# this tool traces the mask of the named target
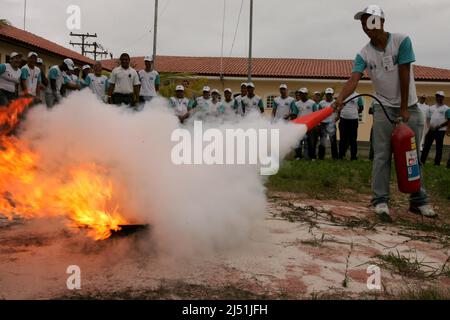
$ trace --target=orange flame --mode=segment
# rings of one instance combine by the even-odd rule
[[[106,169],[96,164],[84,164],[63,169],[50,175],[39,171],[39,156],[20,140],[12,136],[7,137],[3,135],[0,139],[0,213],[10,219],[16,216],[28,218],[51,216],[63,216],[69,220],[69,226],[81,228],[87,228],[89,236],[96,240],[102,240],[111,236],[112,230],[120,231],[120,225],[127,224],[115,199],[115,190],[113,182],[109,177]],[[0,126],[9,128],[3,132],[10,132],[19,124],[20,115],[28,108],[24,103],[32,100],[16,100],[20,102],[13,103],[5,110],[0,110]]]

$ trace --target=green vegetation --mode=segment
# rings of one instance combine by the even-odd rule
[[[305,161],[287,160],[280,169],[279,173],[269,179],[266,185],[269,191],[276,191],[302,193],[312,198],[321,199],[335,199],[352,201],[357,200],[360,195],[371,195],[371,188],[372,164],[369,160],[347,161],[334,161],[330,160],[318,161]],[[438,205],[440,209],[446,211],[450,216],[450,170],[446,169],[445,166],[437,167],[427,165],[425,168],[425,185],[434,205]],[[407,195],[403,195],[398,192],[395,179],[395,172],[393,166],[392,171],[392,195],[394,206],[396,201],[403,202],[407,200]]]

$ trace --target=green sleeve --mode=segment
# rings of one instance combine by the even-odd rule
[[[264,110],[264,104],[262,99],[259,99],[258,106],[261,110]]]
[[[402,42],[399,48],[398,59],[398,63],[399,65],[412,63],[416,61],[415,56],[412,45],[411,39],[407,36]]]
[[[28,69],[24,68],[22,68],[21,71],[21,79],[24,80],[28,79],[29,75]]]
[[[156,77],[155,81],[155,85],[160,85],[160,77],[159,73]]]
[[[276,101],[274,100],[273,99],[272,105],[272,109],[276,110],[278,107],[278,105]]]
[[[189,100],[188,107],[188,109],[192,109],[196,107],[196,101]]]
[[[58,76],[58,72],[55,68],[51,68],[53,69],[50,69],[49,74],[49,79],[54,80],[56,80]]]
[[[91,77],[87,76],[83,81],[82,79],[82,85],[85,87],[91,86],[90,85],[92,81]]]
[[[357,55],[354,62],[354,66],[352,70],[353,73],[357,72],[360,73],[364,73],[364,72],[367,67],[367,65],[363,58],[362,58],[360,54],[357,54]]]
[[[63,79],[63,84],[68,84],[71,80],[66,76],[64,76]]]
[[[292,115],[293,114],[298,115],[299,111],[297,106],[295,102],[296,101],[292,101],[290,107]]]
[[[446,119],[450,120],[450,109],[448,109],[445,114],[446,118]]]
[[[42,83],[42,73],[39,73],[38,79],[38,83]]]
[[[364,101],[361,96],[360,98],[359,96],[357,103],[360,108],[364,108]]]
[[[6,65],[4,64],[0,64],[0,74],[4,73],[6,70]]]

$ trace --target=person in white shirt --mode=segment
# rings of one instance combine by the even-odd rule
[[[209,86],[204,86],[202,92],[204,92],[202,96],[196,98],[192,107],[193,107],[193,111],[195,114],[195,118],[199,120],[202,120],[206,116],[210,109],[211,101],[211,90]]]
[[[67,86],[73,89],[73,85],[66,72],[73,71],[75,66],[73,61],[67,57],[60,66],[57,65],[53,66],[49,69],[48,76],[48,83],[45,96],[47,107],[51,108],[62,100],[62,92],[66,86]]]
[[[357,156],[358,146],[357,141],[358,135],[359,119],[359,115],[363,112],[364,108],[364,100],[360,97],[347,103],[339,113],[339,130],[340,134],[339,149],[339,159],[345,159],[348,148],[350,147],[351,161],[357,160]],[[349,100],[358,95],[359,93],[355,92],[346,99]]]
[[[180,123],[184,123],[185,120],[190,117],[190,112],[192,108],[192,102],[184,96],[185,92],[184,86],[180,85],[177,85],[175,90],[176,92],[176,96],[170,98],[170,105],[174,110],[175,114],[178,118],[180,122]]]
[[[440,166],[442,158],[444,140],[447,127],[449,123],[450,117],[450,107],[444,104],[445,93],[442,91],[438,91],[435,96],[436,100],[436,104],[429,108],[429,119],[430,127],[428,132],[425,138],[425,142],[421,158],[422,165],[426,162],[429,152],[434,141],[436,142],[436,152],[434,162],[434,166]]]
[[[139,97],[141,103],[145,103],[147,101],[151,101],[151,99],[157,96],[159,91],[160,81],[160,76],[158,72],[154,70],[153,61],[150,56],[144,57],[145,69],[139,71],[138,73],[140,80],[141,84],[140,93],[140,99]]]
[[[36,66],[38,55],[34,52],[29,52],[27,62],[28,63],[21,68],[21,78],[20,95],[31,96],[35,98],[35,103],[39,103],[40,101],[41,74],[41,70]]]
[[[0,64],[0,107],[9,105],[8,104],[12,101],[17,98],[18,88],[19,83],[21,75],[21,71],[19,67],[21,62],[22,54],[13,51],[10,55],[10,63]]]
[[[117,105],[121,105],[123,104],[134,108],[137,104],[139,99],[140,83],[139,76],[137,72],[130,65],[130,57],[128,53],[123,53],[120,57],[120,66],[115,68],[112,72],[109,81],[108,102]]]
[[[224,99],[222,99],[220,108],[219,109],[220,113],[223,114],[227,115],[231,115],[236,112],[236,101],[233,97],[233,94],[231,89],[227,87],[224,91]]]
[[[315,102],[308,98],[309,89],[305,88],[302,88],[297,91],[296,97],[297,95],[297,101],[295,102],[298,112],[298,117],[309,115],[315,111]],[[297,159],[303,159],[303,150],[305,150],[305,159],[310,160],[315,160],[317,156],[316,155],[314,144],[314,136],[309,133],[307,133],[300,143],[299,147],[295,150]]]
[[[217,89],[213,89],[211,92],[211,99],[210,108],[208,112],[209,117],[210,116],[217,117],[222,113],[221,110],[221,106],[220,93]]]
[[[247,94],[246,96],[242,98],[241,105],[244,115],[254,110],[258,110],[262,113],[264,113],[264,103],[261,97],[255,94],[255,85],[251,82],[247,84]]]
[[[247,96],[248,91],[247,88],[247,83],[242,83],[240,87],[240,89],[241,93],[235,97],[236,104],[235,105],[235,110],[237,114],[243,116],[244,114],[244,112],[242,108],[242,99]]]
[[[108,78],[104,75],[102,75],[102,65],[100,61],[97,61],[93,67],[94,72],[87,75],[83,82],[85,87],[89,87],[92,92],[102,101],[106,102],[106,96],[108,88]]]
[[[414,131],[416,144],[420,142],[423,129],[423,121],[421,112],[417,106],[417,97],[413,65],[416,60],[411,39],[405,34],[385,32],[385,13],[379,5],[370,5],[355,15],[354,19],[360,22],[363,32],[369,37],[370,42],[366,44],[356,56],[351,76],[345,85],[336,101],[335,106],[338,110],[342,109],[346,100],[356,89],[359,82],[367,71],[372,83],[378,99],[384,105],[386,114],[392,119],[400,118]],[[388,120],[380,106],[375,105],[374,112],[374,127],[373,136],[374,158],[372,169],[372,184],[373,194],[372,203],[375,213],[381,221],[392,222],[389,208],[392,158],[391,139],[395,124]],[[409,211],[428,217],[438,216],[429,204],[428,196],[422,182],[420,191],[411,195]],[[419,170],[419,179],[423,180],[423,170]],[[410,177],[414,179],[418,176],[410,171]],[[421,153],[418,149],[418,158]]]
[[[320,141],[318,155],[319,160],[323,160],[325,156],[326,150],[326,143],[328,138],[330,142],[332,159],[337,160],[339,157],[337,142],[336,133],[336,126],[337,114],[333,113],[321,123],[320,128]],[[319,106],[320,110],[333,105],[335,101],[333,97],[334,93],[334,88],[327,88],[325,91],[325,99],[320,102]]]
[[[45,94],[46,88],[48,84],[48,80],[46,74],[46,68],[42,59],[38,57],[37,60],[36,64],[40,71],[41,82],[39,86],[40,88],[39,92],[40,92],[39,98],[41,101],[45,101]]]
[[[290,97],[288,94],[288,88],[286,84],[281,84],[279,88],[280,92],[280,96],[275,98],[272,104],[272,115],[275,121],[286,120],[284,121],[292,120],[296,118],[299,112],[294,98]]]
[[[424,125],[422,133],[422,139],[420,145],[420,150],[423,151],[424,141],[425,143],[425,137],[428,132],[429,125],[429,121],[428,117],[429,111],[430,106],[426,103],[426,97],[425,93],[418,98],[419,102],[417,104],[418,107],[422,113],[423,118],[424,122]]]

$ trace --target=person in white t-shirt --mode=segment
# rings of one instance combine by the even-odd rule
[[[86,77],[84,81],[84,86],[89,87],[90,90],[97,96],[99,100],[106,102],[106,96],[108,88],[108,78],[104,75],[102,75],[102,65],[100,61],[97,61],[93,67],[93,73],[89,73]]]
[[[369,75],[377,96],[391,119],[401,118],[414,132],[416,144],[420,142],[423,129],[423,121],[421,112],[417,106],[417,97],[413,65],[416,60],[411,39],[406,35],[398,33],[390,33],[384,30],[385,20],[384,12],[379,5],[370,5],[355,15],[354,19],[360,21],[363,32],[371,39],[356,56],[351,76],[345,85],[336,101],[335,106],[338,110],[342,109],[346,100],[356,89],[365,72]],[[395,124],[388,120],[380,106],[374,105],[374,126],[373,137],[374,157],[372,169],[372,184],[373,194],[372,203],[375,213],[381,221],[392,222],[389,209],[392,159],[391,139]],[[427,217],[436,217],[437,215],[429,204],[428,196],[422,182],[420,191],[410,196],[410,211]],[[423,179],[423,171],[410,172],[411,178]],[[416,158],[420,157],[419,150]]]
[[[330,143],[332,159],[337,160],[339,157],[337,142],[336,133],[336,126],[337,114],[333,112],[330,116],[323,120],[320,126],[320,141],[319,145],[318,156],[319,160],[323,160],[325,156],[326,150],[326,146],[327,138],[329,139]],[[325,99],[319,103],[319,109],[323,109],[333,105],[335,101],[334,98],[334,88],[327,88],[325,91]]]
[[[231,115],[235,113],[236,113],[236,101],[233,97],[233,94],[231,89],[227,87],[224,91],[224,97],[221,101],[221,105],[219,109],[220,114]]]
[[[418,98],[419,102],[417,104],[418,107],[422,113],[423,118],[424,122],[424,127],[422,133],[422,139],[420,145],[420,150],[423,151],[424,141],[425,143],[425,137],[428,132],[429,125],[429,121],[428,117],[429,111],[430,106],[426,103],[427,96],[424,94]]]
[[[347,103],[339,113],[339,131],[340,135],[339,148],[339,159],[343,159],[346,157],[347,151],[350,147],[351,159],[353,161],[357,160],[358,144],[357,144],[359,121],[359,115],[363,112],[364,108],[364,101],[362,97],[357,98],[353,100],[350,100],[360,94],[355,92],[346,99],[351,101]]]
[[[235,110],[237,114],[242,116],[244,115],[244,111],[242,107],[242,99],[247,96],[248,91],[247,88],[247,83],[242,83],[240,87],[241,93],[234,98],[236,102],[235,106]]]
[[[160,83],[160,76],[158,72],[154,70],[153,61],[150,56],[144,57],[145,69],[139,71],[138,74],[140,79],[141,85],[139,97],[141,103],[146,103],[144,102],[149,101],[158,95]]]
[[[251,82],[247,84],[247,94],[246,96],[242,98],[241,105],[243,112],[245,115],[255,110],[259,110],[261,114],[264,113],[264,103],[261,97],[255,94],[255,85]]]
[[[308,98],[308,94],[309,92],[308,88],[300,88],[296,93],[296,97],[297,101],[295,102],[298,112],[298,117],[306,116],[316,111],[315,108],[316,104],[313,100]],[[303,150],[305,155],[304,158],[307,160],[315,160],[317,157],[315,150],[314,137],[309,131],[305,136],[300,142],[299,147],[295,149],[296,155],[296,159],[303,159]]]
[[[298,115],[298,109],[294,98],[288,95],[288,88],[286,84],[281,84],[279,88],[280,92],[280,96],[275,98],[272,104],[272,115],[275,121],[279,121],[282,120],[286,121],[295,119]]]
[[[45,98],[46,102],[48,108],[51,108],[62,100],[62,92],[66,86],[72,89],[75,89],[74,85],[71,82],[71,80],[67,74],[67,72],[73,71],[75,67],[74,62],[70,58],[66,58],[61,65],[56,65],[51,67],[48,72],[48,84],[46,90]]]
[[[187,98],[185,98],[185,90],[184,86],[180,85],[177,85],[175,90],[176,92],[176,96],[170,98],[170,105],[174,110],[175,114],[178,118],[180,122],[180,123],[184,123],[185,120],[189,118],[193,103]]]
[[[445,93],[442,91],[438,91],[435,96],[436,100],[436,104],[429,108],[428,116],[430,127],[428,132],[425,138],[425,142],[422,154],[421,161],[423,165],[426,162],[429,152],[434,141],[436,142],[436,153],[434,163],[435,166],[440,166],[442,158],[444,141],[445,135],[450,118],[450,107],[444,104]]]
[[[130,107],[135,107],[139,101],[140,83],[139,76],[135,69],[130,66],[130,57],[128,53],[123,53],[120,57],[120,66],[115,68],[112,72],[109,81],[108,98],[108,102],[117,105],[126,105]]]
[[[8,104],[12,101],[17,98],[18,86],[20,81],[21,71],[19,67],[21,62],[22,54],[13,51],[10,55],[10,63],[0,64],[0,107],[9,105]]]
[[[41,74],[41,70],[36,66],[38,55],[34,52],[29,52],[27,62],[28,63],[21,68],[21,78],[20,95],[31,96],[35,98],[35,102],[39,104],[40,100]]]

